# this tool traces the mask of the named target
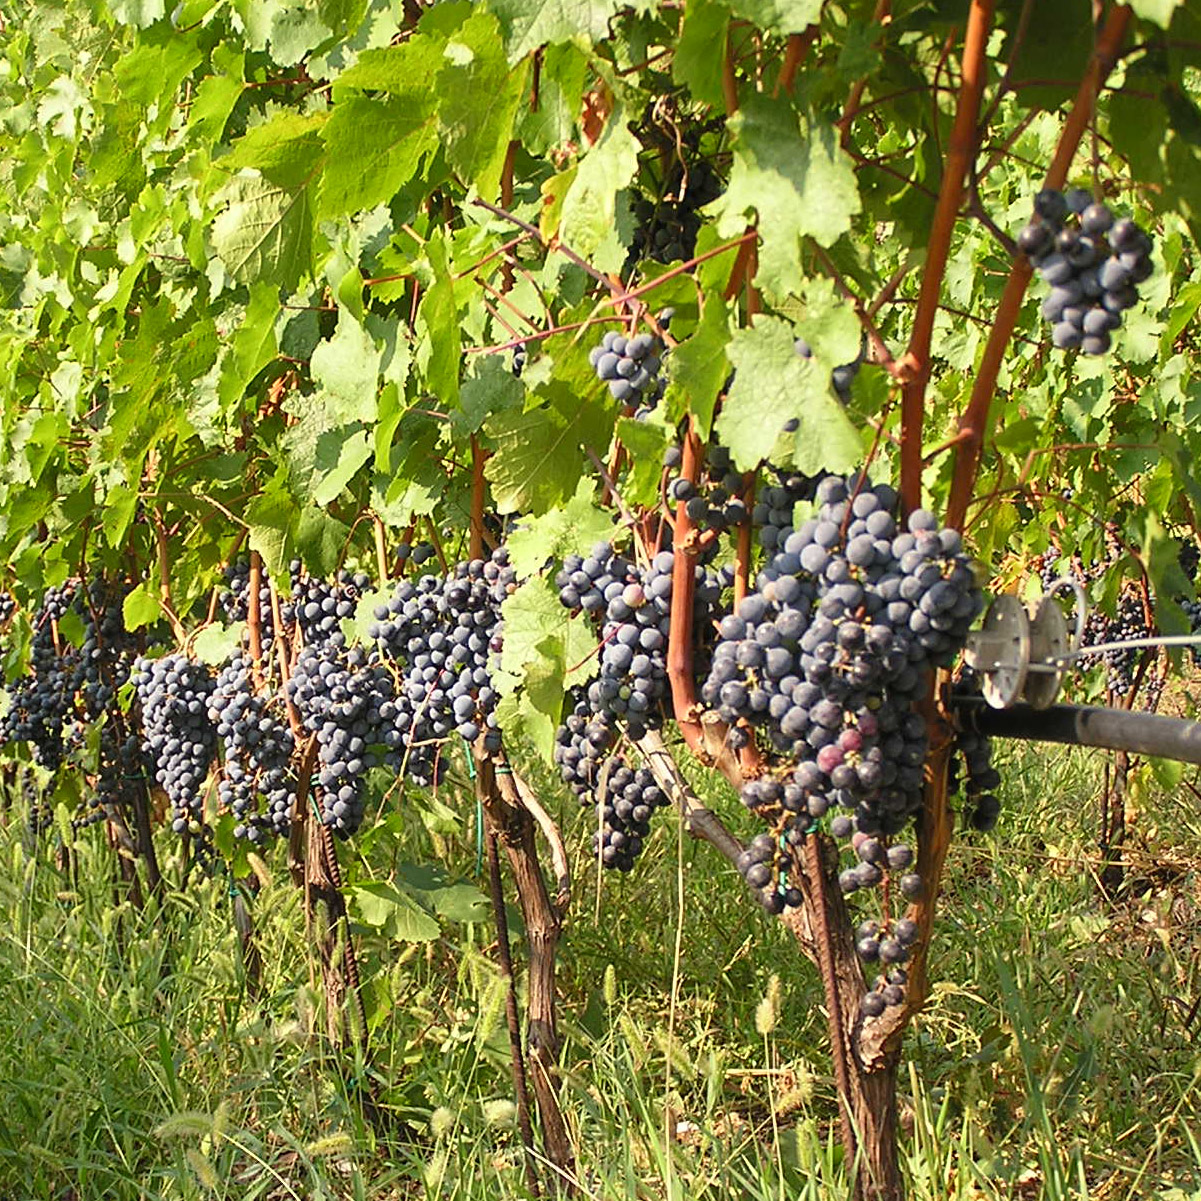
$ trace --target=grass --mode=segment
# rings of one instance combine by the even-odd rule
[[[509,1083],[502,985],[490,957],[490,924],[444,923],[440,938],[411,945],[363,929],[362,952],[373,1031],[369,1063],[330,1051],[305,938],[303,907],[280,859],[253,909],[265,970],[257,997],[247,987],[225,882],[196,880],[139,913],[117,895],[113,854],[98,828],[77,835],[70,872],[55,864],[50,838],[32,844],[17,815],[0,833],[0,1197],[26,1199],[527,1198]],[[912,1197],[966,1200],[1201,1198],[1198,928],[1201,918],[1191,794],[1160,790],[1148,771],[1134,778],[1130,888],[1112,904],[1099,900],[1092,826],[1102,761],[1096,753],[1019,746],[1006,751],[1000,835],[960,840],[953,848],[932,961],[933,997],[905,1040],[902,1153]],[[665,817],[634,874],[598,881],[588,851],[588,820],[551,790],[577,855],[573,905],[560,956],[564,1105],[579,1148],[578,1177],[590,1198],[845,1199],[818,979],[784,934],[748,901],[734,872]],[[452,876],[471,879],[476,865],[470,810],[460,829],[438,805],[421,814],[410,805],[407,820],[366,848],[372,863],[439,861]],[[168,879],[179,880],[169,835],[162,836]]]

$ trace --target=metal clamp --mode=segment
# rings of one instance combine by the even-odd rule
[[[1022,699],[1033,708],[1044,709],[1053,704],[1062,686],[1065,659],[1079,648],[1085,625],[1087,601],[1080,584],[1068,577],[1057,582],[1043,598],[1027,609],[1017,597],[1006,593],[993,599],[980,629],[969,634],[965,648],[965,663],[982,677],[982,689],[986,702],[995,709],[1008,709]],[[1071,638],[1063,612],[1053,598],[1056,593],[1069,588],[1076,597],[1075,629]]]

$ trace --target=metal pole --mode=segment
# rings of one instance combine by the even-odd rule
[[[1052,742],[1120,750],[1201,765],[1201,723],[1156,714],[1095,707],[1055,705],[1039,711],[1023,704],[1004,710],[992,708],[979,697],[952,697],[952,705],[963,726],[992,737]]]

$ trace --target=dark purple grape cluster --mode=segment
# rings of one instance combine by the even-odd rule
[[[663,394],[664,382],[659,375],[665,350],[663,341],[656,334],[646,333],[627,336],[617,331],[608,331],[600,343],[590,351],[589,360],[599,379],[607,384],[613,399],[633,410],[639,418],[654,409]],[[661,329],[668,329],[675,312],[669,308],[658,314],[656,320]]]
[[[494,659],[502,647],[501,605],[518,585],[506,548],[500,546],[490,557],[459,564],[449,576],[422,575],[416,582],[402,581],[387,604],[377,607],[369,632],[388,666],[398,677],[396,696],[386,716],[392,725],[387,744],[392,755],[399,756],[411,776],[416,769],[421,777],[432,780],[435,768],[428,752],[454,732],[471,744],[482,736],[487,750],[500,750],[501,736],[495,712],[499,698],[492,680]]]
[[[728,449],[713,441],[705,461],[701,477],[696,484],[682,477],[672,476],[666,482],[666,493],[669,503],[684,503],[689,517],[697,526],[721,531],[747,522],[750,513],[741,495],[745,489],[744,476],[734,468]],[[678,471],[682,464],[683,452],[681,445],[672,445],[664,452],[663,465],[668,473]]]
[[[313,794],[320,807],[322,822],[346,839],[359,830],[365,811],[366,773],[382,761],[378,749],[385,744],[387,719],[384,707],[395,699],[392,673],[375,654],[360,646],[346,647],[341,635],[301,650],[287,690],[306,730],[317,736],[319,766],[313,776]]]
[[[960,762],[963,767],[962,785],[967,806],[966,815],[969,825],[981,832],[989,832],[995,827],[1000,811],[1000,802],[994,793],[1002,780],[992,761],[992,740],[987,736],[971,730],[963,730],[956,733],[951,764],[949,791],[956,794],[960,786]]]
[[[80,829],[103,819],[115,809],[128,812],[131,800],[131,789],[144,787],[150,773],[151,765],[136,734],[124,733],[120,727],[124,724],[111,719],[100,728],[94,788],[87,807],[72,819],[73,828]]]
[[[859,356],[851,362],[834,368],[831,373],[830,382],[835,393],[844,404],[850,402],[852,385],[866,355],[866,347],[862,347]],[[813,356],[812,349],[803,338],[797,338],[794,343],[795,352],[802,358],[809,359]],[[785,431],[791,432],[798,428],[799,422],[795,418],[785,425]]]
[[[403,542],[397,549],[396,555],[398,564],[403,568],[406,564],[411,563],[415,566],[422,566],[436,556],[436,551],[432,543],[426,542],[411,543]]]
[[[269,835],[286,835],[290,828],[297,784],[293,765],[294,739],[282,707],[282,698],[254,690],[249,654],[237,653],[219,671],[209,705],[209,715],[223,748],[222,778],[218,786],[218,802],[236,816],[234,835],[255,844],[264,843]],[[259,797],[266,801],[266,812],[260,812]]]
[[[6,626],[16,610],[16,602],[12,595],[6,592],[0,592],[0,626]]]
[[[675,171],[665,191],[676,198],[665,198],[656,203],[653,199],[639,195],[633,201],[632,210],[636,225],[627,269],[638,261],[648,258],[664,264],[691,259],[695,251],[696,238],[701,226],[700,208],[721,196],[723,187],[720,177],[710,164],[702,160],[695,163],[684,176],[682,169]]]
[[[722,532],[749,520],[757,530],[759,543],[767,549],[775,549],[781,528],[791,528],[794,507],[800,501],[812,499],[817,480],[784,469],[766,468],[773,480],[760,489],[749,511],[741,494],[745,491],[745,477],[734,468],[729,450],[715,441],[710,448],[700,480],[695,484],[681,477],[669,479],[666,490],[668,499],[674,503],[684,502],[689,517],[697,526]],[[682,462],[682,448],[673,445],[664,454],[664,466],[670,471],[678,469]]]
[[[654,811],[667,805],[669,801],[647,768],[633,766],[624,751],[615,749],[619,734],[615,725],[594,714],[588,701],[577,688],[571,693],[572,711],[557,732],[554,758],[562,777],[585,808],[592,808],[600,825],[593,843],[604,868],[631,871],[650,831],[650,820]]]
[[[218,733],[208,714],[215,682],[208,668],[180,654],[170,654],[158,659],[139,658],[135,663],[132,677],[141,711],[143,751],[155,767],[155,776],[174,808],[172,826],[176,833],[189,832],[202,841],[206,840],[203,807],[203,785],[216,755]]]
[[[1199,566],[1201,566],[1201,544],[1191,538],[1179,540],[1177,562],[1183,575],[1191,582],[1195,582]]]
[[[520,379],[527,361],[527,346],[524,341],[518,343],[513,349],[513,356],[511,368],[513,376]]]
[[[913,857],[910,847],[896,841],[920,806],[927,739],[925,721],[913,708],[933,666],[951,662],[983,602],[974,571],[955,530],[941,529],[931,513],[915,510],[902,530],[894,515],[897,499],[894,489],[859,478],[829,477],[817,485],[818,514],[797,529],[780,528],[776,553],[761,572],[754,591],[718,624],[720,637],[700,696],[728,726],[727,739],[737,748],[754,737],[767,758],[767,773],[744,784],[742,800],[774,830],[783,859],[788,859],[791,837],[836,811],[829,828],[836,837],[849,838],[857,862],[839,875],[845,893],[878,886],[891,873],[904,897],[920,896],[922,881],[910,868]],[[767,909],[779,913],[794,899],[775,850],[765,884],[752,884]],[[765,875],[755,860],[753,881]]]
[[[605,334],[600,344],[590,352],[589,360],[600,380],[606,383],[613,398],[627,407],[636,408],[642,405],[652,409],[662,394],[662,382],[659,378],[664,344],[654,334],[644,333],[628,337],[616,331],[610,331]]]
[[[638,566],[606,542],[597,544],[589,556],[569,556],[555,579],[562,604],[571,611],[589,613],[597,623],[600,648],[599,676],[576,696],[572,717],[560,728],[556,759],[564,780],[573,787],[583,804],[596,804],[602,809],[601,832],[602,847],[611,846],[610,833],[618,833],[616,846],[624,852],[601,859],[611,866],[632,865],[646,831],[609,825],[626,820],[618,809],[609,815],[603,784],[609,773],[619,769],[633,771],[623,756],[620,763],[610,754],[622,726],[633,741],[663,724],[663,705],[669,693],[666,658],[673,587],[674,553],[668,550],[657,553],[648,566]],[[699,638],[694,652],[701,666],[707,661],[707,633],[723,590],[723,579],[698,562],[695,567],[694,626]],[[651,783],[636,771],[628,784],[639,789]],[[658,799],[647,803],[647,813],[660,805]]]
[[[1090,612],[1086,620],[1081,644],[1083,648],[1104,646],[1111,643],[1151,637],[1154,633],[1153,627],[1148,625],[1142,597],[1137,587],[1127,586],[1119,596],[1113,617],[1096,610]],[[1106,670],[1106,688],[1116,696],[1126,696],[1133,690],[1135,673],[1141,651],[1136,648],[1113,647],[1080,657],[1080,665],[1084,670],[1102,664]]]
[[[0,720],[0,742],[29,742],[38,762],[51,771],[57,770],[65,755],[65,732],[79,679],[80,655],[68,642],[56,647],[56,625],[70,610],[76,598],[77,586],[73,581],[63,586],[48,588],[34,617],[29,673],[15,681],[9,688],[10,707]]]
[[[128,735],[126,720],[116,703],[119,690],[129,679],[136,653],[136,640],[126,631],[121,607],[129,585],[96,576],[85,586],[77,579],[47,590],[35,616],[30,672],[10,687],[10,709],[0,723],[0,741],[29,741],[40,764],[57,771],[67,759],[82,772],[91,787],[73,823],[78,829],[102,818],[115,807],[129,804],[133,789],[145,787],[145,765],[136,736]],[[77,645],[56,629],[70,613],[83,631]],[[89,742],[88,731],[104,717],[96,742]]]
[[[94,721],[113,705],[119,689],[128,679],[137,655],[137,639],[126,630],[122,605],[130,587],[124,582],[112,582],[96,576],[87,587],[76,591],[72,606],[83,621],[84,637],[79,649],[79,664],[75,683],[82,706],[81,720]]]
[[[1151,237],[1128,217],[1115,218],[1109,208],[1083,189],[1071,189],[1066,195],[1054,189],[1045,189],[1036,196],[1034,217],[1018,232],[1017,245],[1051,288],[1042,305],[1042,315],[1052,326],[1052,343],[1061,350],[1078,349],[1089,355],[1102,355],[1110,349],[1112,332],[1122,325],[1122,313],[1138,302],[1138,285],[1153,274]]]
[[[51,828],[54,823],[54,810],[49,797],[43,792],[31,770],[27,769],[20,772],[19,781],[20,796],[26,807],[26,830],[35,839]]]
[[[291,569],[292,596],[281,607],[281,619],[286,627],[298,626],[305,645],[321,643],[340,635],[342,621],[354,616],[360,599],[371,586],[370,578],[364,573],[342,570],[332,582],[308,574],[299,561],[292,561]],[[268,612],[270,604],[268,592]]]

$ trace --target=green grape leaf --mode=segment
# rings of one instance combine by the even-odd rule
[[[318,505],[326,505],[336,499],[358,471],[373,456],[369,432],[361,426],[324,431],[317,439],[315,461],[318,478],[311,499]]]
[[[579,447],[584,444],[600,455],[608,445],[612,424],[612,412],[600,402],[569,396],[554,403],[525,411],[507,410],[493,415],[484,426],[485,433],[496,443],[496,449],[485,465],[485,474],[492,486],[493,497],[499,513],[526,512],[537,515],[565,502],[574,493],[581,475]]]
[[[146,29],[164,17],[166,12],[166,0],[112,0],[108,9],[119,24],[134,26],[140,29]]]
[[[676,441],[675,430],[653,419],[641,420],[623,417],[618,420],[616,434],[629,454],[629,468],[622,485],[622,498],[629,507],[635,505],[653,507],[659,504],[663,475],[663,459],[665,450]]]
[[[563,201],[560,222],[560,238],[585,259],[591,259],[611,235],[616,223],[616,194],[629,185],[637,169],[641,144],[629,129],[622,109],[618,108],[611,115],[601,136],[579,162]],[[598,262],[600,270],[618,270],[622,264]]]
[[[294,535],[296,551],[311,572],[321,576],[332,575],[340,565],[344,550],[348,544],[351,532],[348,526],[334,517],[326,510],[313,505],[309,505],[300,510]]]
[[[417,86],[415,82],[434,78],[440,66],[446,38],[422,33],[412,37],[403,43],[393,46],[368,48],[361,53],[354,65],[341,73],[334,82],[334,98],[340,102],[349,88],[373,92],[383,92],[405,97],[428,90]]]
[[[513,122],[525,88],[525,67],[510,72],[498,36],[498,24],[492,13],[476,12],[449,38],[444,51],[444,61],[432,89],[437,97],[443,150],[452,168],[469,184],[473,184],[484,197],[496,196],[513,129]]]
[[[764,31],[779,34],[799,33],[818,22],[821,16],[822,0],[727,0],[733,16],[750,21]]]
[[[1169,26],[1176,10],[1183,5],[1184,0],[1127,0],[1136,16],[1150,21],[1165,29]]]
[[[191,142],[208,146],[220,141],[235,104],[242,94],[244,85],[244,67],[243,56],[226,47],[217,47],[213,54],[213,65],[219,71],[203,79],[197,86],[194,99],[188,114],[187,135]]]
[[[521,109],[518,115],[519,135],[524,146],[532,154],[543,154],[566,143],[574,137],[589,66],[587,58],[578,45],[562,44],[548,47],[543,54],[538,107]]]
[[[285,289],[294,290],[302,277],[311,273],[311,214],[307,188],[292,193],[261,176],[236,176],[222,190],[218,198],[220,209],[211,229],[213,250],[234,280],[247,284],[263,278],[274,280]]]
[[[694,333],[674,348],[669,360],[670,380],[664,401],[672,420],[678,422],[690,413],[696,418],[701,439],[708,440],[716,401],[729,376],[730,366],[726,351],[730,338],[730,321],[728,308],[719,296],[709,296],[706,300],[700,323]]]
[[[466,376],[460,388],[459,407],[452,415],[455,425],[466,432],[473,433],[478,431],[490,414],[520,406],[525,389],[499,354],[473,355],[466,363]]]
[[[299,62],[309,53],[319,47],[332,36],[332,31],[310,5],[303,1],[289,6],[276,12],[271,22],[270,43],[272,58],[282,66],[291,66]]]
[[[214,623],[203,628],[192,641],[190,650],[193,657],[208,665],[216,667],[226,663],[241,647],[247,628],[245,622],[238,622],[227,625]]]
[[[839,144],[838,132],[831,126],[798,119],[793,112],[762,97],[750,96],[745,106],[728,121],[733,137],[733,163],[727,192],[709,207],[718,215],[718,233],[727,238],[743,232],[749,213],[756,213],[761,241],[757,281],[770,296],[782,298],[792,292],[803,273],[800,257],[800,240],[807,236],[828,247],[850,228],[851,219],[861,207],[852,161]]]
[[[218,395],[223,406],[228,408],[240,401],[248,385],[276,356],[275,322],[280,312],[278,287],[267,280],[256,280],[251,283],[249,300],[222,359],[218,388]]]
[[[510,533],[506,541],[512,563],[520,579],[540,571],[548,559],[559,561],[569,553],[586,554],[596,542],[610,539],[614,532],[612,516],[596,506],[593,485],[589,477],[580,480],[575,493],[561,508],[555,508],[538,517],[523,518]]]
[[[415,174],[422,159],[437,146],[431,96],[418,79],[411,90],[402,95],[377,97],[349,95],[339,101],[322,132],[327,154],[318,203],[318,215],[324,219],[374,207],[391,199]]]
[[[792,462],[799,471],[809,475],[851,469],[863,455],[862,440],[831,391],[828,377],[833,365],[816,356],[804,360],[796,353],[792,328],[776,317],[759,318],[753,328],[735,332],[727,352],[736,373],[714,428],[724,445],[728,446],[738,469],[752,470],[781,444],[783,425],[794,418],[799,423],[795,435],[782,435],[792,448]]]
[[[410,896],[387,881],[362,881],[346,885],[345,891],[352,913],[364,924],[379,931],[390,939],[403,942],[429,942],[440,936],[441,928],[437,920],[431,916]]]
[[[722,78],[725,56],[713,52],[715,47],[725,46],[730,13],[726,6],[713,0],[692,0],[686,6],[682,30],[676,46],[671,65],[673,78],[688,87],[696,99],[716,107],[724,103]]]
[[[505,46],[510,62],[515,62],[543,45],[572,41],[581,38],[595,42],[603,40],[607,35],[609,22],[618,10],[617,0],[489,0],[488,6],[498,17],[504,32]]]
[[[241,169],[253,169],[265,178],[291,192],[298,191],[307,185],[321,161],[323,152],[322,131],[327,121],[325,114],[303,115],[292,111],[277,114],[269,121],[252,129],[235,143],[228,154],[219,161],[222,168],[233,173]]]
[[[462,331],[454,282],[450,274],[447,242],[443,237],[430,239],[426,248],[434,280],[425,292],[417,313],[418,342],[416,360],[429,392],[439,397],[442,403],[453,409],[458,405]]]
[[[359,421],[369,424],[375,420],[378,410],[378,381],[381,356],[370,333],[345,310],[341,310],[334,334],[316,346],[311,357],[310,367],[313,378],[321,386],[320,406],[330,427]]]
[[[563,685],[586,682],[596,672],[595,653],[599,638],[584,617],[574,618],[561,603],[551,580],[540,576],[529,579],[507,598],[502,605],[505,634],[501,657],[501,671],[518,680],[524,680],[526,665],[550,653],[559,663],[560,696]]]
[[[547,578],[532,577],[507,598],[501,609],[506,631],[496,683],[502,698],[498,715],[507,734],[527,737],[548,762],[553,758],[554,736],[561,716],[566,688],[585,682],[596,670],[597,635],[585,619],[574,620],[558,600],[558,592]],[[520,702],[515,693],[521,689]]]
[[[279,480],[274,480],[271,487],[253,500],[246,510],[249,548],[260,553],[270,575],[275,578],[284,577],[291,555],[292,535],[296,514],[295,502]]]
[[[109,489],[101,515],[101,523],[108,545],[115,550],[121,549],[128,530],[136,514],[138,499],[138,492],[136,488],[116,483]]]
[[[124,624],[127,630],[133,631],[154,623],[163,616],[163,609],[157,593],[157,586],[144,580],[128,593],[124,599],[122,607]]]

